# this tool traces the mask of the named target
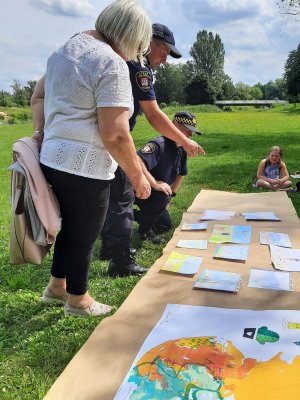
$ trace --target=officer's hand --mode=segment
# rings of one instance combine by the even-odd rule
[[[135,192],[135,196],[140,199],[146,199],[150,196],[151,192],[151,187],[148,181],[143,174],[138,178],[133,181],[131,181],[132,184]]]
[[[161,191],[165,194],[170,196],[172,194],[172,190],[170,186],[165,182],[161,181],[156,181],[156,183],[157,184],[153,185],[153,189],[158,190],[156,191]]]
[[[205,155],[205,151],[204,150],[199,144],[194,141],[190,139],[189,139],[187,144],[183,146],[184,149],[190,157],[194,157],[199,155],[197,154]]]

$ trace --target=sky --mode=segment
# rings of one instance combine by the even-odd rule
[[[168,26],[174,33],[177,48],[182,52],[183,56],[180,61],[185,62],[191,58],[189,52],[196,38],[198,32],[205,29],[219,35],[225,47],[225,73],[229,75],[234,83],[242,82],[251,86],[259,82],[263,84],[282,77],[285,63],[290,51],[296,49],[300,41],[300,18],[281,14],[277,5],[278,0],[139,0],[153,23],[161,23]],[[96,18],[102,10],[111,0],[10,0],[1,5],[0,42],[0,90],[11,91],[11,85],[15,79],[23,86],[30,80],[37,80],[45,73],[47,60],[52,53],[75,33],[89,29],[93,29]],[[176,62],[170,56],[168,62]]]

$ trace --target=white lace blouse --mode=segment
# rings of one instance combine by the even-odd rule
[[[116,162],[105,149],[99,133],[97,117],[97,107],[129,107],[129,117],[133,111],[132,92],[128,68],[125,61],[112,50],[110,46],[86,34],[80,33],[71,38],[66,44],[52,54],[48,61],[45,82],[45,131],[40,158],[41,163],[52,168],[81,176],[105,180],[112,179],[117,166]]]

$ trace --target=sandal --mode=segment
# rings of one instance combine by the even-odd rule
[[[56,295],[51,289],[47,286],[43,292],[41,298],[42,301],[47,304],[51,304],[64,305],[66,302],[68,297]]]
[[[83,308],[73,307],[71,306],[66,302],[64,306],[64,313],[66,317],[69,316],[99,316],[107,314],[111,312],[112,308],[111,306],[104,304],[98,302],[94,300],[89,307]]]

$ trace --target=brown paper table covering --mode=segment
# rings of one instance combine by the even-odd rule
[[[129,369],[140,347],[161,316],[167,303],[198,305],[214,307],[237,308],[260,310],[267,309],[300,309],[300,273],[293,273],[293,292],[247,288],[248,279],[251,267],[258,267],[272,270],[268,246],[259,244],[259,231],[271,231],[289,233],[293,248],[300,248],[300,223],[293,206],[286,193],[282,192],[274,193],[270,192],[243,194],[203,190],[195,199],[188,212],[184,214],[180,226],[176,229],[172,238],[166,246],[162,255],[139,282],[117,312],[112,316],[103,320],[98,326],[87,341],[71,361],[46,395],[45,400],[112,400]],[[217,223],[234,225],[243,224],[252,225],[252,231],[249,257],[245,263],[213,259],[213,255],[217,245],[209,242],[207,250],[185,249],[175,247],[180,238],[209,239],[213,226]],[[179,231],[182,223],[196,222],[199,215],[204,209],[233,210],[238,214],[247,211],[273,211],[283,220],[279,222],[260,221],[256,222],[247,222],[239,214],[229,221],[208,221],[208,231],[188,232]],[[240,290],[237,294],[214,291],[194,290],[193,285],[203,268],[208,268],[241,273],[243,278]],[[194,277],[190,277],[159,271],[172,250],[184,253],[203,256],[203,261],[198,272]]]

